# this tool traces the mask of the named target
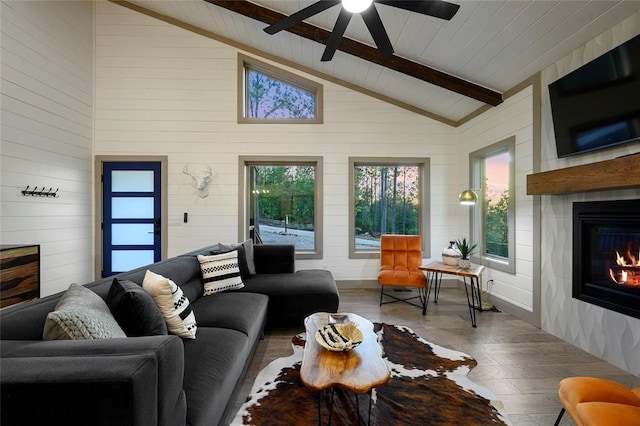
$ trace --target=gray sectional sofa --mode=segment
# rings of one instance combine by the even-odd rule
[[[0,347],[1,425],[55,424],[82,425],[221,425],[230,409],[265,327],[294,326],[302,331],[304,317],[316,311],[337,312],[339,303],[338,289],[330,272],[323,270],[295,270],[295,247],[287,245],[255,245],[254,250],[255,274],[243,276],[244,288],[203,296],[203,282],[197,254],[210,254],[217,247],[208,247],[118,275],[118,279],[141,284],[147,269],[171,279],[180,287],[189,301],[197,323],[196,339],[184,339],[170,334],[90,340],[43,340],[43,330],[48,312],[55,310],[63,292],[0,311]],[[103,299],[107,298],[114,276],[84,285]]]

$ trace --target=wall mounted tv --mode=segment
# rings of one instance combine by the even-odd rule
[[[550,84],[549,90],[558,157],[564,157],[640,140],[640,35],[639,35]]]

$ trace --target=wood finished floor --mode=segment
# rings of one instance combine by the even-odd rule
[[[510,421],[514,426],[553,425],[561,406],[557,396],[558,383],[562,378],[581,375],[608,378],[630,387],[640,386],[640,379],[549,334],[507,313],[487,311],[477,313],[477,328],[472,329],[464,291],[456,288],[442,288],[438,303],[429,302],[427,316],[422,316],[420,308],[403,303],[395,303],[379,306],[379,290],[340,290],[340,311],[356,313],[372,321],[407,326],[427,340],[442,346],[467,353],[476,359],[479,364],[469,374],[470,379],[491,389],[503,402]],[[297,328],[268,330],[259,345],[236,402],[236,411],[245,400],[259,371],[273,360],[291,354],[291,336],[305,330],[302,325]],[[561,425],[572,425],[570,418],[565,414]]]

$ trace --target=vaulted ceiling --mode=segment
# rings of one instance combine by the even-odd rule
[[[377,8],[395,51],[392,57],[382,58],[361,16],[353,16],[345,31],[345,36],[332,60],[327,62],[320,61],[326,42],[339,14],[340,6],[334,6],[285,31],[270,35],[263,31],[265,27],[315,2],[302,0],[261,0],[243,1],[221,0],[133,0],[116,2],[180,26],[232,42],[237,46],[360,90],[416,112],[453,124],[459,123],[480,109],[499,104],[504,93],[631,15],[640,11],[640,0],[450,0],[461,6],[455,16],[448,21],[377,3]]]

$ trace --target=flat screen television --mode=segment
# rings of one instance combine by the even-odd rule
[[[557,152],[558,157],[565,157],[621,144],[640,141],[640,35],[639,35],[550,84],[549,90]]]

